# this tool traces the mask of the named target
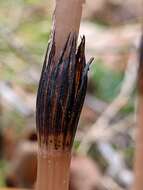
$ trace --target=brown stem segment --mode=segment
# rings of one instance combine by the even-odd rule
[[[70,152],[66,152],[50,151],[52,152],[43,153],[39,153],[38,156],[38,164],[37,183],[37,189],[35,190],[68,190],[69,188],[69,170],[71,158],[71,154]]]
[[[78,36],[79,29],[81,17],[82,15],[82,7],[84,2],[85,4],[85,0],[56,0],[56,6],[53,21],[53,31],[55,36],[55,40],[56,50],[55,55],[56,59],[58,59],[62,49],[63,49],[64,46],[69,35],[74,33]]]

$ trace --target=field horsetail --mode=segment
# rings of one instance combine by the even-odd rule
[[[67,2],[67,0],[57,0],[54,15],[53,27],[51,40],[48,46],[43,66],[37,95],[36,116],[36,120],[38,139],[38,164],[37,179],[36,190],[69,190],[69,170],[71,158],[71,151],[75,135],[87,88],[87,75],[90,65],[93,60],[92,57],[87,64],[85,57],[85,37],[83,36],[78,47],[77,44],[78,33],[81,16],[83,0],[78,1],[76,0],[71,0]]]

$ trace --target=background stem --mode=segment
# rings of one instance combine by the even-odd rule
[[[133,190],[142,190],[143,188],[143,96],[141,96],[139,97],[138,108],[137,120],[138,124],[137,134],[136,143],[136,148],[135,165],[135,180]]]

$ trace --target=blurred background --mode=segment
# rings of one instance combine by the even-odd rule
[[[86,51],[87,59],[92,56],[96,58],[90,69],[88,90],[80,120],[77,134],[73,149],[74,154],[71,166],[71,171],[70,190],[125,190],[129,189],[133,181],[133,164],[135,145],[136,121],[136,102],[137,98],[136,83],[138,64],[137,50],[141,34],[141,24],[143,20],[142,14],[143,10],[142,0],[95,0],[87,0],[84,10],[80,33],[86,35]],[[51,25],[51,17],[54,6],[54,2],[50,0],[0,0],[0,187],[17,187],[30,188],[34,187],[36,175],[36,162],[37,141],[35,125],[35,102],[38,83],[46,49],[49,38]]]

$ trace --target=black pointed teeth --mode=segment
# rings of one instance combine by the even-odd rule
[[[77,51],[76,50],[76,45],[77,37],[74,35],[70,35],[68,38],[59,60],[57,63],[54,63],[55,48],[55,43],[53,38],[52,47],[47,51],[49,51],[46,55],[40,81],[39,86],[37,97],[36,114],[36,122],[40,146],[44,146],[48,149],[70,150],[72,146],[80,115],[84,100],[86,92],[87,84],[87,74],[90,65],[93,60],[93,57],[86,65],[85,54],[85,37],[83,37]]]

